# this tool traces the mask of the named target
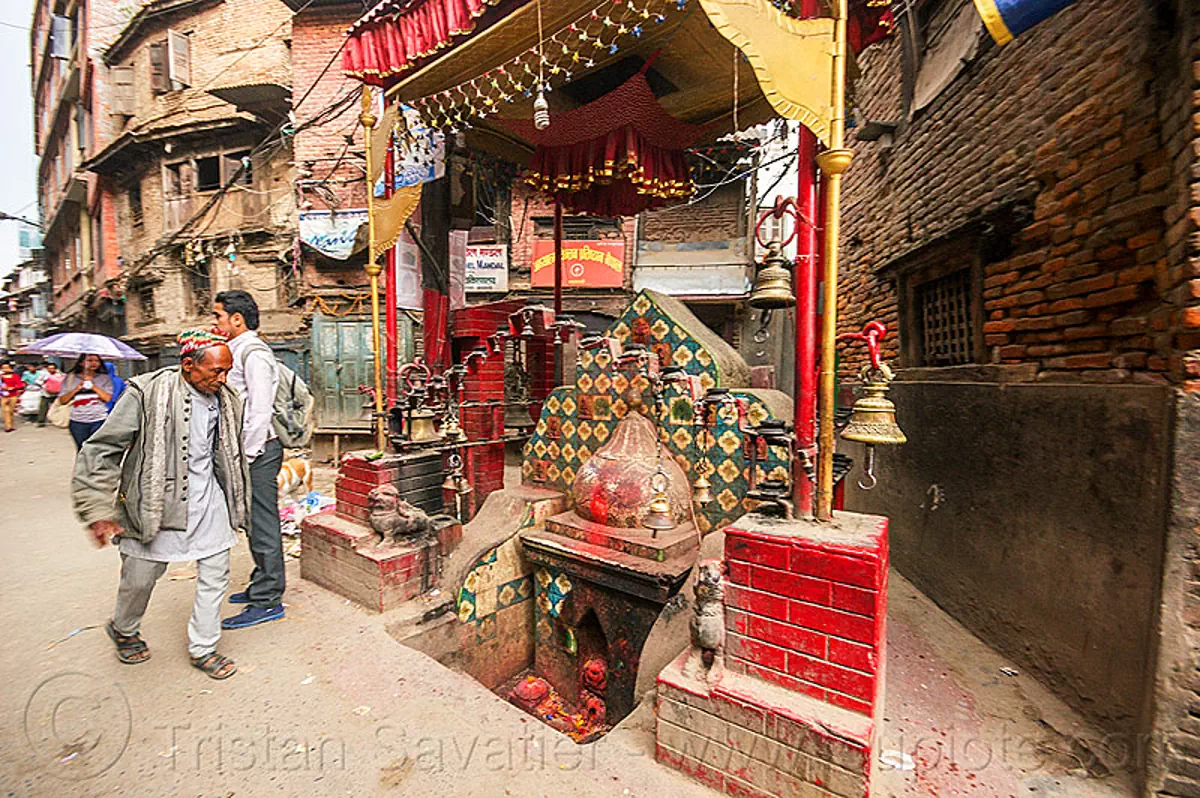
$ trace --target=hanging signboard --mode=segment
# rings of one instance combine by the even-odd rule
[[[396,287],[397,308],[407,310],[423,310],[423,296],[418,247],[407,234],[403,233],[395,245]]]
[[[353,254],[366,246],[365,236],[359,241],[359,230],[367,224],[367,211],[363,209],[339,210],[341,211],[319,210],[300,211],[298,215],[299,234],[303,243],[329,257],[338,260],[346,260]]]
[[[466,307],[465,292],[465,277],[468,230],[450,230],[449,235],[449,302],[451,311]]]
[[[466,293],[503,292],[508,290],[508,249],[506,244],[476,244],[466,246],[465,281],[465,289]]]
[[[563,287],[580,288],[621,288],[624,281],[624,241],[568,240],[562,242]],[[531,283],[532,287],[554,287],[554,241],[545,239],[536,239],[532,248]]]

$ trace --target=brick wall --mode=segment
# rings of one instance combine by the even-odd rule
[[[300,130],[294,138],[294,158],[299,169],[298,180],[300,201],[310,203],[314,210],[366,208],[366,186],[362,180],[363,146],[358,118],[361,104],[354,102],[334,119]],[[362,13],[362,3],[347,3],[337,6],[304,10],[295,16],[292,23],[291,67],[294,102],[300,103],[296,110],[297,118],[304,121],[334,102],[357,84],[346,79],[341,70],[340,57],[334,57],[344,38],[345,32]],[[305,286],[362,290],[366,285],[362,258],[352,259],[342,268],[334,261],[324,259],[318,269],[316,255],[305,247],[303,279]]]
[[[1178,345],[1192,343],[1185,328],[1192,316],[1176,312],[1182,278],[1180,261],[1168,258],[1169,233],[1164,211],[1173,200],[1170,159],[1165,149],[1160,55],[1168,36],[1150,4],[1129,0],[1099,0],[1072,6],[1002,49],[985,37],[979,51],[958,77],[897,133],[895,146],[885,155],[879,143],[851,142],[857,157],[846,178],[842,238],[844,277],[840,282],[839,329],[848,333],[874,317],[895,330],[899,324],[898,283],[909,258],[929,245],[952,239],[974,222],[986,232],[979,243],[984,363],[1033,364],[1041,380],[1162,382],[1181,373],[1171,358]],[[902,120],[902,35],[864,53],[857,97],[867,120]],[[843,352],[843,371],[857,370],[866,350],[855,344]],[[893,361],[900,355],[898,337],[885,340],[885,355]]]
[[[648,212],[643,215],[639,238],[644,241],[681,242],[716,241],[736,239],[745,235],[748,215],[745,197],[745,185],[741,180],[714,191],[697,203]]]

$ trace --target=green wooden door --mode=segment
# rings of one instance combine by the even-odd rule
[[[370,409],[363,406],[369,401],[368,395],[358,393],[358,386],[374,384],[371,323],[369,319],[353,318],[341,319],[314,313],[312,328],[311,385],[316,402],[316,422],[320,429],[351,428],[370,429]],[[401,313],[399,318],[397,355],[401,364],[412,360],[414,345],[414,326],[407,313]]]
[[[369,397],[358,392],[358,385],[373,385],[373,366],[371,322],[357,318],[340,319],[314,314],[312,328],[313,344],[312,381],[316,402],[317,426],[325,429],[370,427],[370,411],[365,406]]]

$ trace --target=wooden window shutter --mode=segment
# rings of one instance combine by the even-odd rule
[[[111,108],[113,114],[128,116],[135,116],[134,68],[130,66],[123,67],[112,67],[111,71],[113,90],[113,95]]]
[[[71,21],[69,17],[54,14],[51,19],[50,53],[51,57],[65,59],[70,57],[72,48]]]
[[[168,66],[171,89],[176,90],[187,87],[191,85],[190,59],[190,41],[187,36],[174,30],[168,30],[167,46],[168,56]]]
[[[167,62],[166,42],[149,45],[149,52],[151,83],[151,87],[155,94],[170,91]]]

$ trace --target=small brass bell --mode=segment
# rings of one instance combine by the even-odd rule
[[[531,417],[528,409],[526,405],[518,403],[510,403],[505,405],[505,412],[503,424],[505,429],[514,429],[519,432],[523,432],[536,425]]]
[[[711,482],[707,479],[706,475],[702,473],[693,483],[693,501],[697,507],[702,507],[708,504],[714,500],[714,496],[711,489]]]
[[[655,531],[674,529],[677,525],[672,516],[672,510],[670,500],[665,492],[657,492],[648,505],[648,511],[642,522],[642,526]]]
[[[412,412],[409,421],[409,440],[413,443],[424,443],[442,440],[442,436],[435,430],[435,416],[432,410],[417,409]]]
[[[841,434],[842,439],[873,445],[896,445],[905,443],[908,439],[896,422],[895,404],[884,396],[889,389],[888,382],[891,373],[885,367],[864,373],[863,396],[855,401],[849,422]]]
[[[446,441],[452,443],[462,443],[466,441],[467,437],[460,425],[457,417],[451,416],[443,426],[441,433]]]
[[[754,287],[748,301],[750,307],[762,310],[773,310],[791,307],[796,303],[792,287],[788,260],[781,255],[780,244],[776,241],[770,241],[768,245],[768,251],[757,273]]]
[[[651,530],[656,535],[659,530],[670,530],[678,526],[673,516],[673,509],[667,491],[668,479],[666,473],[660,467],[651,479],[651,484],[654,494],[649,503],[647,513],[641,522],[642,526]]]

